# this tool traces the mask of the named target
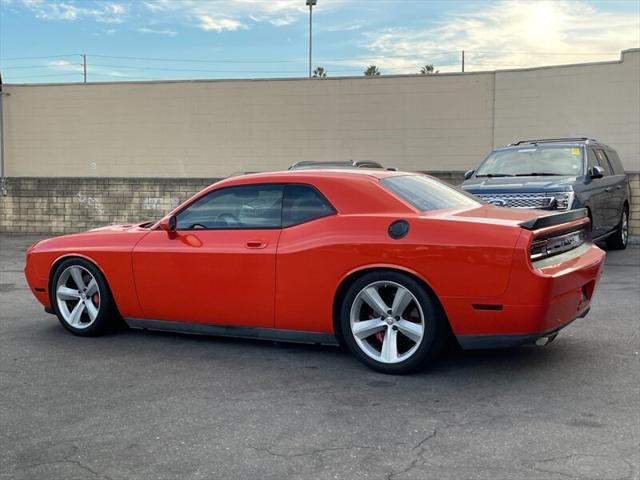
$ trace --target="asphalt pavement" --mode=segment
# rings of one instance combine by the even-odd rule
[[[452,349],[429,370],[410,376],[385,376],[366,369],[343,349],[128,330],[100,338],[78,338],[64,331],[55,317],[45,313],[27,288],[22,271],[25,249],[38,238],[25,236],[0,236],[0,478],[13,480],[138,479],[277,479],[482,479],[607,480],[640,478],[640,248],[608,253],[606,267],[589,315],[566,328],[550,346],[461,353]]]

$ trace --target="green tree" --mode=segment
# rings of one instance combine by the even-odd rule
[[[316,78],[322,78],[327,77],[327,73],[323,66],[319,66],[313,70],[313,77]]]
[[[374,65],[370,65],[364,72],[364,75],[367,76],[378,76],[382,73],[381,72],[378,67]]]
[[[420,74],[424,75],[433,74],[438,74],[440,70],[434,70],[434,68],[433,64],[425,64],[420,70]]]

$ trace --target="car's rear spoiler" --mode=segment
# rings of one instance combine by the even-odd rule
[[[535,230],[570,222],[581,219],[588,216],[587,210],[585,207],[580,209],[572,210],[565,212],[556,213],[545,215],[520,223],[520,227],[529,230]]]

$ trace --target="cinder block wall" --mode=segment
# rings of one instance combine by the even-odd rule
[[[11,233],[40,233],[51,234],[76,232],[110,224],[136,222],[161,218],[170,210],[202,189],[218,180],[214,178],[101,178],[18,177],[7,179],[8,196],[0,196],[0,232]],[[632,191],[630,234],[639,240],[640,234],[640,173],[630,174]],[[463,180],[463,171],[438,171],[428,173],[454,185],[459,185]]]
[[[76,232],[111,224],[135,222],[158,219],[185,200],[205,187],[216,181],[216,179],[190,178],[171,179],[163,178],[126,178],[16,177],[7,179],[7,196],[0,196],[0,232],[15,233],[40,233],[51,234]]]
[[[0,232],[11,233],[41,233],[48,234],[71,233],[111,224],[139,222],[161,218],[169,211],[207,186],[219,180],[215,178],[128,178],[26,177],[7,178],[7,196],[0,196]],[[456,185],[463,181],[463,172],[431,172],[435,176]]]

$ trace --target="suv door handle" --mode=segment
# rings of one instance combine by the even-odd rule
[[[257,249],[261,249],[266,247],[268,243],[267,241],[263,240],[250,240],[246,242],[246,248]]]
[[[615,188],[620,189],[622,188],[622,185],[616,185],[618,186]]]
[[[608,187],[603,190],[606,192],[608,192],[612,190],[612,187]]]

